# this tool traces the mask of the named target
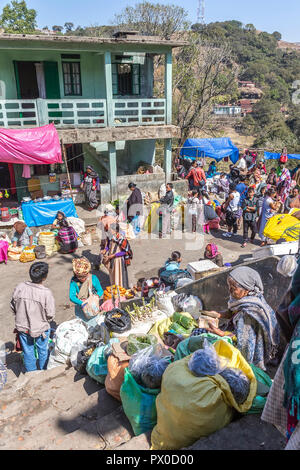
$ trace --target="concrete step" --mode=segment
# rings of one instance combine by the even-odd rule
[[[0,449],[43,449],[52,444],[54,449],[57,441],[61,442],[67,436],[86,427],[90,427],[93,422],[100,420],[120,407],[120,403],[108,395],[104,387],[89,377],[80,375],[72,368],[59,367],[48,371],[39,371],[32,373],[24,374],[3,390],[4,395],[0,397]]]
[[[106,415],[99,419],[95,420],[90,423],[83,426],[79,429],[61,439],[57,439],[45,447],[46,450],[113,450],[121,444],[129,441],[133,436],[133,432],[121,406],[120,406],[111,413]]]
[[[115,450],[121,451],[142,450],[150,450],[151,446],[151,430],[150,432],[144,433],[138,436],[134,437],[129,441],[117,447]]]
[[[226,427],[215,433],[205,438],[201,439],[187,449],[190,450],[210,450],[214,449],[219,450],[283,450],[285,446],[285,438],[274,426],[262,421],[260,415],[247,415],[231,423]]]

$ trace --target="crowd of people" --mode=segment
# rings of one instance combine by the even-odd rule
[[[277,213],[289,213],[292,208],[300,208],[299,190],[300,172],[299,166],[292,170],[288,168],[288,158],[286,149],[284,148],[276,167],[272,167],[268,173],[265,160],[259,157],[257,153],[247,150],[239,156],[237,163],[230,165],[228,173],[218,173],[216,162],[211,162],[206,173],[203,169],[204,163],[203,158],[192,162],[183,158],[176,165],[178,176],[187,179],[189,183],[188,208],[191,220],[192,231],[195,232],[202,228],[204,233],[208,233],[211,227],[218,228],[219,223],[227,226],[227,232],[223,233],[223,237],[230,238],[238,233],[239,228],[243,225],[243,240],[242,247],[246,247],[248,242],[254,243],[257,234],[261,241],[261,247],[268,243],[263,231],[269,219]],[[208,194],[209,182],[210,178],[214,178],[215,194],[223,199],[223,203],[216,208]],[[211,225],[214,220],[216,225]]]
[[[235,268],[228,274],[227,283],[230,296],[226,311],[210,312],[213,317],[225,322],[225,327],[216,327],[213,322],[209,322],[206,331],[220,338],[230,338],[247,362],[265,371],[274,358],[281,362],[263,414],[263,419],[287,431],[287,440],[300,449],[300,440],[295,430],[299,430],[300,414],[300,380],[299,365],[293,361],[292,341],[300,341],[299,310],[300,264],[288,275],[294,279],[285,300],[276,313],[266,300],[262,280],[258,272],[245,266]],[[207,172],[203,171],[203,161],[195,161],[185,173],[178,166],[178,172],[189,181],[189,192],[187,201],[191,232],[203,231],[209,233],[211,228],[223,222],[228,227],[223,237],[232,238],[243,224],[243,248],[249,241],[253,243],[258,233],[263,247],[267,242],[263,231],[270,217],[277,213],[287,213],[293,208],[299,208],[299,168],[292,171],[288,170],[286,152],[282,153],[277,168],[272,168],[268,174],[264,160],[246,150],[235,165],[231,165],[229,174],[224,173],[218,174],[216,162],[211,163]],[[26,371],[37,370],[36,350],[40,370],[47,367],[51,323],[55,318],[55,302],[53,293],[44,284],[48,275],[49,265],[44,262],[36,262],[30,267],[29,274],[30,280],[19,284],[14,290],[11,301],[11,307],[15,315],[15,326],[22,351]],[[133,258],[133,253],[129,242],[121,228],[120,212],[118,208],[113,215],[107,208],[99,221],[103,236],[100,248],[100,261],[108,271],[110,285],[130,289],[128,268]],[[98,297],[98,306],[104,303],[104,290],[97,276],[92,273],[92,263],[85,257],[74,257],[72,261],[73,275],[70,281],[69,297],[75,308],[75,316],[91,327],[98,325],[96,316],[87,317],[86,310],[91,296]],[[62,253],[74,253],[78,246],[76,233],[63,212],[58,212],[51,228],[56,234]],[[162,238],[171,232],[171,218],[174,202],[173,184],[168,183],[159,201],[158,215],[162,217]],[[129,183],[130,194],[126,202],[127,215],[126,222],[130,224],[144,216],[143,192],[133,183]],[[34,244],[33,232],[22,222],[17,222],[14,227],[15,231],[12,241],[14,245],[30,246]],[[171,274],[181,271],[182,255],[179,251],[174,251],[164,264],[162,271]],[[96,207],[95,195],[97,180],[92,171],[87,171],[85,185],[87,197],[91,208]],[[206,245],[203,258],[213,261],[219,268],[224,265],[223,257],[217,245],[211,242]],[[209,179],[216,176],[217,194],[225,201],[217,206],[209,195]],[[287,346],[283,359],[278,354],[283,337]],[[161,285],[160,271],[157,278],[152,278],[154,289]],[[141,280],[141,290],[146,284],[145,280]]]

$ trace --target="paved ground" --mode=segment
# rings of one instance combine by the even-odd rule
[[[10,262],[6,265],[0,265],[0,273],[2,278],[0,300],[0,310],[1,340],[6,342],[9,382],[0,395],[0,449],[89,449],[99,450],[119,448],[123,450],[150,449],[149,434],[134,438],[131,427],[122,409],[121,404],[108,395],[103,387],[86,376],[81,376],[72,368],[66,370],[64,366],[48,371],[39,371],[24,375],[21,371],[19,354],[13,353],[14,339],[14,321],[9,306],[11,295],[15,286],[28,277],[29,264],[23,264],[19,262]],[[240,234],[230,240],[223,239],[220,232],[213,235],[206,235],[204,240],[191,240],[190,235],[175,232],[171,239],[159,240],[156,235],[153,239],[139,239],[131,242],[134,255],[133,264],[129,269],[131,284],[141,277],[155,275],[173,250],[181,250],[184,268],[189,262],[197,260],[203,256],[203,245],[213,240],[219,245],[225,262],[238,263],[251,256],[252,245],[242,250]],[[227,428],[194,444],[193,449],[282,449],[284,445],[283,438],[275,429],[260,421],[259,417],[250,416],[233,423]],[[48,260],[50,269],[46,285],[52,289],[56,299],[56,324],[74,318],[74,308],[70,304],[68,296],[69,283],[72,276],[72,255],[62,255],[58,254]],[[94,265],[98,264],[99,241],[95,239],[92,246],[80,249],[77,254],[85,254]],[[108,276],[104,269],[94,271],[104,286],[109,284]],[[94,222],[95,213],[89,215],[89,222]]]
[[[170,255],[173,250],[179,250],[182,254],[182,266],[186,267],[189,262],[196,261],[203,256],[203,245],[213,240],[219,245],[224,258],[224,262],[235,263],[240,263],[246,258],[251,256],[252,245],[244,249],[240,247],[241,241],[240,234],[229,240],[222,238],[221,232],[215,233],[216,238],[211,235],[205,235],[204,240],[191,238],[191,234],[183,234],[177,230],[169,239],[158,239],[156,234],[153,239],[136,239],[131,242],[134,255],[133,261],[129,271],[129,275],[132,285],[138,278],[156,275],[158,270]],[[14,319],[9,306],[12,293],[17,284],[27,279],[30,264],[9,261],[7,265],[0,264],[0,273],[2,280],[0,298],[0,321],[1,329],[0,340],[6,342],[8,350],[12,351],[14,338],[13,332],[14,326]],[[74,317],[74,307],[70,303],[68,294],[70,280],[72,276],[72,262],[73,255],[65,255],[57,254],[51,258],[46,259],[50,266],[48,278],[45,285],[53,291],[56,301],[56,320],[57,324],[70,319]],[[96,238],[92,246],[79,249],[75,255],[83,254],[88,257],[94,265],[98,265],[99,242]],[[100,271],[93,271],[99,277],[101,284],[105,287],[110,284],[107,272],[103,266]],[[9,362],[14,358],[8,357]]]

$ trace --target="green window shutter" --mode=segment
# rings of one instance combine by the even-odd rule
[[[112,85],[113,95],[118,95],[118,78],[117,65],[116,63],[112,63]]]
[[[140,95],[140,65],[138,64],[133,64],[132,67],[132,91],[133,95]]]
[[[45,61],[44,64],[44,71],[45,79],[46,93],[47,99],[60,99],[60,86],[59,79],[58,66],[57,62],[49,62]]]
[[[20,99],[21,99],[20,83],[19,78],[18,63],[17,61],[13,61],[15,73],[16,84],[17,90],[17,98]]]

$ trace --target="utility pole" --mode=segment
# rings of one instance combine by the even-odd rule
[[[200,24],[205,25],[205,0],[199,0],[198,8],[197,13],[197,23],[202,23]]]

